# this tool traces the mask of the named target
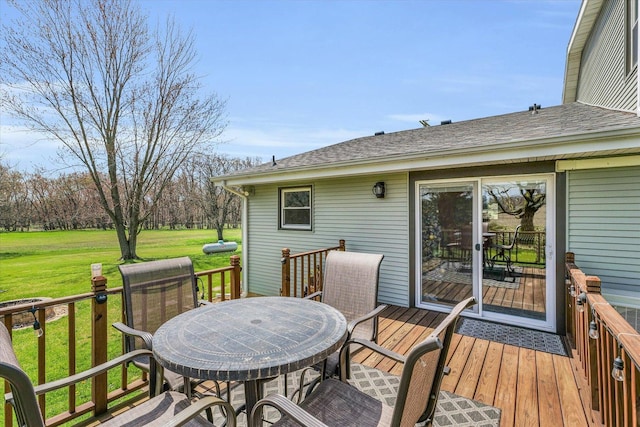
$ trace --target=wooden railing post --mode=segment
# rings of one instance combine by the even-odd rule
[[[339,250],[342,251],[346,251],[346,243],[344,239],[340,239],[339,242]]]
[[[282,251],[282,259],[281,257],[282,269],[281,296],[290,296],[290,248],[283,248]]]
[[[237,255],[232,255],[230,258],[230,263],[233,268],[230,275],[231,299],[236,299],[240,298],[241,294],[241,285],[240,287],[241,280],[241,276],[240,257]]]
[[[566,252],[565,257],[565,262],[568,264],[575,264],[575,253],[571,252]]]
[[[96,366],[107,361],[107,296],[106,291],[107,279],[102,276],[92,277],[92,291],[94,295],[92,299],[92,367]],[[95,416],[107,412],[107,373],[103,373],[93,378],[92,383],[92,398],[95,406],[94,411]]]

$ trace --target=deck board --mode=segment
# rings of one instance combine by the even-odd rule
[[[473,399],[481,402],[493,404],[495,397],[503,354],[504,344],[493,342],[489,342],[489,345],[482,370]]]
[[[558,388],[564,426],[581,425],[592,425],[590,419],[582,408],[582,403],[579,390],[574,379],[574,371],[572,368],[570,358],[561,356],[554,355],[553,357],[556,377]]]
[[[536,426],[541,425],[539,422],[537,385],[536,374],[536,351],[530,349],[520,348],[519,353],[517,384],[516,412],[515,423],[516,426]]]
[[[465,336],[456,333],[452,340],[448,364],[452,372],[443,378],[442,389],[502,409],[501,426],[536,426],[545,427],[550,425],[562,427],[594,425],[588,420],[571,363],[571,358]],[[445,314],[414,308],[399,308],[391,306],[382,313],[380,321],[379,344],[405,355],[416,342],[423,340],[443,318]],[[399,375],[403,366],[373,355],[364,351],[354,355],[354,361]],[[422,316],[416,314],[422,312]]]
[[[554,370],[548,368],[554,366],[552,355],[544,352],[538,352],[536,355],[538,400],[540,420],[540,425],[554,425],[558,419],[562,419],[562,413],[560,405],[560,400],[558,392],[558,388]]]

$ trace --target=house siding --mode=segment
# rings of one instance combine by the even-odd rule
[[[345,239],[347,251],[378,253],[385,254],[380,273],[378,302],[404,306],[409,306],[409,245],[408,178],[406,173],[391,175],[320,180],[313,182],[295,182],[294,186],[311,185],[313,201],[312,231],[278,230],[278,189],[289,184],[255,186],[255,194],[248,198],[248,224],[246,249],[250,255],[250,264],[245,265],[248,292],[265,295],[279,295],[281,281],[281,252],[283,248],[290,248],[292,254],[328,247],[337,246],[339,239]],[[372,185],[378,181],[385,181],[386,194],[384,199],[376,199],[372,192]]]
[[[586,274],[598,276],[602,282],[602,292],[607,295],[622,297],[637,297],[640,287],[640,191],[637,186],[640,181],[640,167],[618,168],[571,171],[568,175],[568,250],[575,253],[576,263]]]
[[[604,5],[583,51],[577,91],[577,100],[589,104],[618,110],[631,111],[636,111],[637,85],[637,66],[628,76],[626,72],[625,59],[625,28],[624,24],[625,14],[625,0],[608,0]]]

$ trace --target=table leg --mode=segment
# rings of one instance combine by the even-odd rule
[[[244,382],[245,396],[245,400],[247,416],[248,418],[253,408],[262,395],[261,389],[262,387],[262,382],[258,380],[253,380]]]

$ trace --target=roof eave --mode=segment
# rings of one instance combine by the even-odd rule
[[[438,169],[453,167],[466,167],[509,162],[533,161],[549,157],[567,158],[602,151],[637,149],[640,151],[640,128],[622,128],[610,130],[531,140],[513,141],[488,146],[468,147],[430,152],[404,154],[396,156],[386,156],[353,161],[338,162],[279,170],[247,174],[239,174],[211,178],[215,185],[223,183],[229,186],[252,185],[324,178],[399,172],[415,170]],[[621,142],[615,148],[610,144],[613,139]],[[605,150],[602,141],[608,141]]]
[[[567,56],[565,68],[565,74],[563,90],[563,104],[574,102],[577,100],[577,91],[582,55],[587,40],[595,24],[596,19],[603,4],[603,0],[583,0],[567,49]]]

